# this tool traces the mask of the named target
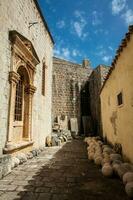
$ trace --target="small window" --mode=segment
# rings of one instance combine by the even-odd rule
[[[121,91],[117,96],[117,102],[118,106],[122,105],[123,103],[123,95]]]
[[[23,97],[23,79],[22,76],[16,86],[16,94],[15,105],[15,109],[14,120],[17,121],[22,121],[22,111]]]
[[[43,64],[42,69],[42,94],[44,97],[45,93],[45,71],[46,67],[44,62]]]

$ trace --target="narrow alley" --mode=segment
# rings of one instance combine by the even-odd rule
[[[96,166],[96,165],[89,161],[87,157],[86,144],[80,139],[76,140],[72,140],[71,142],[68,142],[61,147],[46,147],[46,149],[36,157],[17,167],[8,175],[4,179],[0,180],[0,200],[16,200],[20,199],[25,200],[89,200],[127,200],[128,198],[125,193],[123,184],[119,179],[115,178],[106,178],[102,176],[101,169]]]

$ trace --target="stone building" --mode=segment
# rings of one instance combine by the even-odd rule
[[[4,149],[4,153],[13,153],[19,150],[24,151],[30,150],[34,147],[38,147],[45,144],[45,137],[51,133],[51,108],[52,86],[52,55],[54,42],[46,22],[43,16],[36,0],[19,1],[13,0],[9,2],[9,0],[0,1],[0,42],[0,81],[1,85],[0,94],[0,143],[1,155]]]
[[[109,66],[101,65],[99,65],[93,70],[89,78],[89,84],[90,102],[90,106],[92,122],[93,130],[95,134],[103,136],[102,135],[102,131],[101,114],[101,106],[100,97],[100,93],[102,86],[110,68]]]
[[[88,60],[84,60],[82,65],[78,64],[68,61],[54,57],[53,60],[53,92],[52,105],[53,105],[52,109],[52,113],[53,121],[56,120],[57,115],[58,116],[63,115],[68,117],[68,121],[71,118],[76,118],[78,119],[79,131],[82,127],[80,126],[82,125],[81,120],[82,116],[86,116],[90,115],[89,98],[89,93],[86,86],[86,82],[88,79],[92,71],[90,64]]]
[[[117,51],[117,53],[112,63],[112,66],[102,88],[101,95],[101,108],[102,114],[103,134],[104,138],[107,138],[108,141],[114,145],[114,144],[119,145],[117,144],[121,145],[122,149],[123,156],[127,159],[129,159],[132,163],[133,161],[133,26],[129,26],[129,30],[127,34],[126,32],[125,38],[122,41],[122,42]]]

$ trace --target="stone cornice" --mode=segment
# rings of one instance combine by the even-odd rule
[[[31,51],[28,50],[28,49],[19,37],[16,35],[15,41],[14,45],[16,45],[13,47],[17,47],[17,50],[18,48],[21,53],[22,54],[23,54],[32,65],[37,66],[35,65],[39,64],[38,60],[35,58],[31,52]]]
[[[13,30],[14,31],[10,31],[9,34],[9,38],[12,44],[12,50],[19,52],[19,54],[20,54],[27,59],[27,63],[28,62],[33,66],[35,66],[40,63],[39,59],[33,46],[30,40],[29,40],[19,33],[17,31]]]

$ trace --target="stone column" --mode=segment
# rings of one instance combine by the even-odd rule
[[[29,85],[25,90],[26,94],[27,92],[28,98],[28,105],[27,110],[28,108],[28,114],[24,117],[26,117],[25,121],[26,125],[26,129],[27,131],[25,132],[24,139],[29,140],[27,141],[32,141],[32,106],[33,94],[35,93],[36,89],[37,88],[32,85]]]
[[[19,74],[13,71],[9,72],[9,77],[10,89],[10,93],[9,108],[9,113],[8,124],[8,128],[7,139],[6,148],[8,145],[9,147],[12,142],[13,130],[14,114],[15,106],[16,90],[16,85],[18,82],[20,78]]]

